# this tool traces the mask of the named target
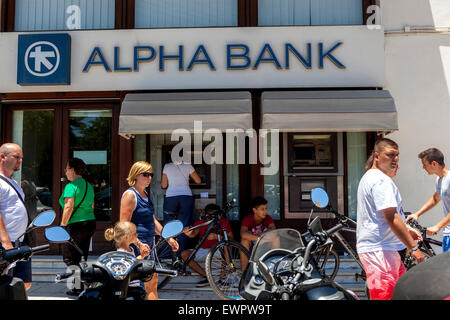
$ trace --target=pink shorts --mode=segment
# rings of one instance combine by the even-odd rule
[[[397,251],[373,251],[375,252],[360,253],[359,256],[365,270],[367,278],[367,285],[369,289],[370,299],[377,300],[391,300],[394,288],[398,280],[403,274],[405,272],[405,268]]]

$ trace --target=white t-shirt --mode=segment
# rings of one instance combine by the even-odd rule
[[[437,177],[436,182],[436,192],[441,198],[442,203],[443,203],[444,214],[445,218],[450,212],[450,173],[448,173],[442,178]],[[446,235],[450,235],[450,224],[443,229],[443,234]]]
[[[386,250],[402,250],[406,246],[401,242],[390,228],[381,210],[393,207],[396,207],[399,214],[405,222],[405,218],[402,207],[402,200],[399,191],[391,178],[378,169],[369,169],[361,179],[358,187],[357,198],[357,249],[358,253],[362,253]]]
[[[189,186],[189,175],[195,171],[191,164],[180,163],[180,164],[169,163],[164,166],[163,170],[163,174],[166,174],[168,181],[168,187],[166,191],[166,197],[170,197],[179,196],[183,195],[192,196],[192,192]]]
[[[0,180],[0,211],[7,233],[12,243],[21,235],[25,232],[28,225],[28,215],[25,206],[19,198],[16,192],[8,183],[1,179]],[[24,200],[25,197],[22,188],[12,179],[10,179],[3,175],[19,192]],[[19,241],[23,241],[23,237],[21,237]]]

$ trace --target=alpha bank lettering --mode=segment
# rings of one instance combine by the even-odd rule
[[[264,44],[263,47],[257,50],[252,50],[247,44],[230,44],[226,45],[226,61],[221,62],[226,65],[226,70],[244,70],[248,69],[257,70],[263,64],[270,64],[279,70],[285,69],[286,70],[290,69],[292,62],[301,63],[305,69],[311,69],[315,66],[323,70],[327,59],[340,69],[346,69],[345,65],[336,57],[337,49],[343,45],[343,42],[338,42],[334,44],[326,46],[322,41],[314,45],[311,43],[306,43],[305,47],[301,50],[290,43],[285,43],[282,49],[282,55],[277,56],[270,44]],[[208,52],[204,45],[198,45],[194,53],[191,55],[186,54],[184,45],[179,45],[178,50],[170,52],[163,46],[156,47],[139,45],[133,47],[133,57],[132,61],[121,61],[120,56],[121,47],[117,46],[114,47],[114,60],[112,64],[105,58],[104,51],[101,47],[96,47],[92,50],[88,59],[83,68],[83,72],[89,72],[91,67],[103,67],[106,72],[138,72],[141,64],[159,61],[158,67],[160,72],[165,71],[167,62],[178,63],[178,71],[191,71],[198,65],[206,65],[212,72],[217,69],[217,62]]]

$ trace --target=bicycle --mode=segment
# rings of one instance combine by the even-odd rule
[[[437,255],[431,245],[432,244],[442,247],[442,242],[428,237],[426,233],[427,228],[420,225],[415,219],[412,219],[407,222],[407,224],[421,233],[423,240],[418,242],[419,249],[424,256],[426,260]],[[409,252],[407,252],[404,259],[404,263],[406,270],[408,270],[416,265],[417,265],[416,261]],[[411,213],[405,213],[406,215]]]
[[[339,270],[340,264],[340,259],[338,254],[334,249],[335,243],[339,243],[342,247],[358,265],[361,269],[361,273],[355,273],[355,282],[359,279],[366,281],[367,279],[363,264],[362,264],[356,251],[346,240],[341,233],[341,231],[348,231],[356,234],[356,221],[334,210],[329,203],[326,191],[320,188],[316,188],[312,190],[312,199],[321,199],[321,202],[314,202],[308,221],[308,226],[314,211],[314,206],[327,210],[333,213],[336,224],[342,224],[344,227],[330,236],[330,240],[316,250],[313,257],[318,267],[321,274],[328,277],[333,280],[336,276]],[[366,297],[370,298],[367,284],[365,290]],[[313,194],[314,191],[317,194]]]
[[[366,281],[366,275],[362,264],[356,251],[346,240],[341,233],[341,231],[348,231],[356,234],[356,221],[336,211],[329,205],[325,207],[334,214],[335,225],[340,224],[345,226],[340,230],[331,235],[332,242],[325,245],[315,251],[315,256],[314,258],[319,268],[319,271],[331,278],[334,279],[339,271],[340,261],[339,255],[334,249],[335,243],[339,243],[343,248],[358,265],[361,269],[361,273],[355,273],[355,282],[359,279]],[[314,208],[311,209],[310,219],[313,212]],[[331,255],[331,261],[329,260]]]
[[[211,233],[217,233],[218,237],[218,241],[209,251],[206,257],[205,264],[205,270],[208,281],[213,291],[221,298],[225,300],[241,299],[238,288],[238,284],[241,278],[244,267],[240,265],[241,255],[246,255],[248,260],[250,255],[247,249],[238,242],[228,238],[225,228],[220,225],[220,216],[226,217],[226,213],[232,208],[233,200],[225,205],[224,209],[214,211],[210,216],[208,221],[187,229],[190,231],[204,226],[208,226],[206,231],[194,248],[188,258],[184,261],[172,258],[172,268],[176,269],[179,275],[190,275],[190,272],[186,269],[204,242]],[[167,277],[158,284],[158,289],[162,289],[173,278]],[[161,248],[161,246],[155,246],[156,257]]]
[[[356,222],[348,217],[335,211],[328,203],[328,199],[320,208],[324,208],[333,213],[336,224],[341,224],[345,226],[339,231],[334,233],[331,237],[333,242],[327,244],[315,251],[315,258],[316,262],[319,267],[319,271],[333,279],[335,278],[338,272],[340,263],[339,255],[337,253],[333,248],[335,240],[336,241],[341,244],[343,248],[353,259],[357,263],[361,269],[361,273],[355,273],[355,281],[358,281],[359,278],[365,281],[367,280],[366,273],[357,253],[350,245],[340,233],[340,231],[347,231],[356,233]],[[436,255],[436,254],[431,245],[432,244],[437,245],[442,247],[442,242],[427,237],[426,232],[426,228],[422,227],[416,220],[413,219],[407,222],[412,227],[416,229],[422,234],[423,239],[424,240],[418,243],[420,249],[426,259]],[[408,270],[417,264],[415,259],[407,249],[399,251],[399,253],[407,271]],[[370,300],[370,297],[367,285],[365,287],[365,294]],[[314,210],[313,206],[308,222],[308,224]],[[325,190],[321,189],[323,193],[327,194]],[[331,269],[332,270],[330,274],[326,272]],[[406,211],[406,215],[411,214]],[[354,227],[350,227],[351,223]],[[330,261],[330,254],[332,258]]]

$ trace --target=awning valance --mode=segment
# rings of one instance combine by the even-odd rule
[[[386,131],[398,130],[397,114],[394,101],[389,92],[385,90],[343,90],[341,91],[267,91],[262,93],[262,128],[269,129],[278,129],[282,131]]]
[[[159,133],[169,133],[177,129],[184,129],[194,132],[194,121],[202,121],[202,130],[215,129],[222,131],[229,129],[244,129],[252,128],[252,104],[250,92],[245,91],[225,92],[193,92],[171,93],[147,93],[127,94],[122,104],[119,122],[119,134],[127,138],[136,134]]]

